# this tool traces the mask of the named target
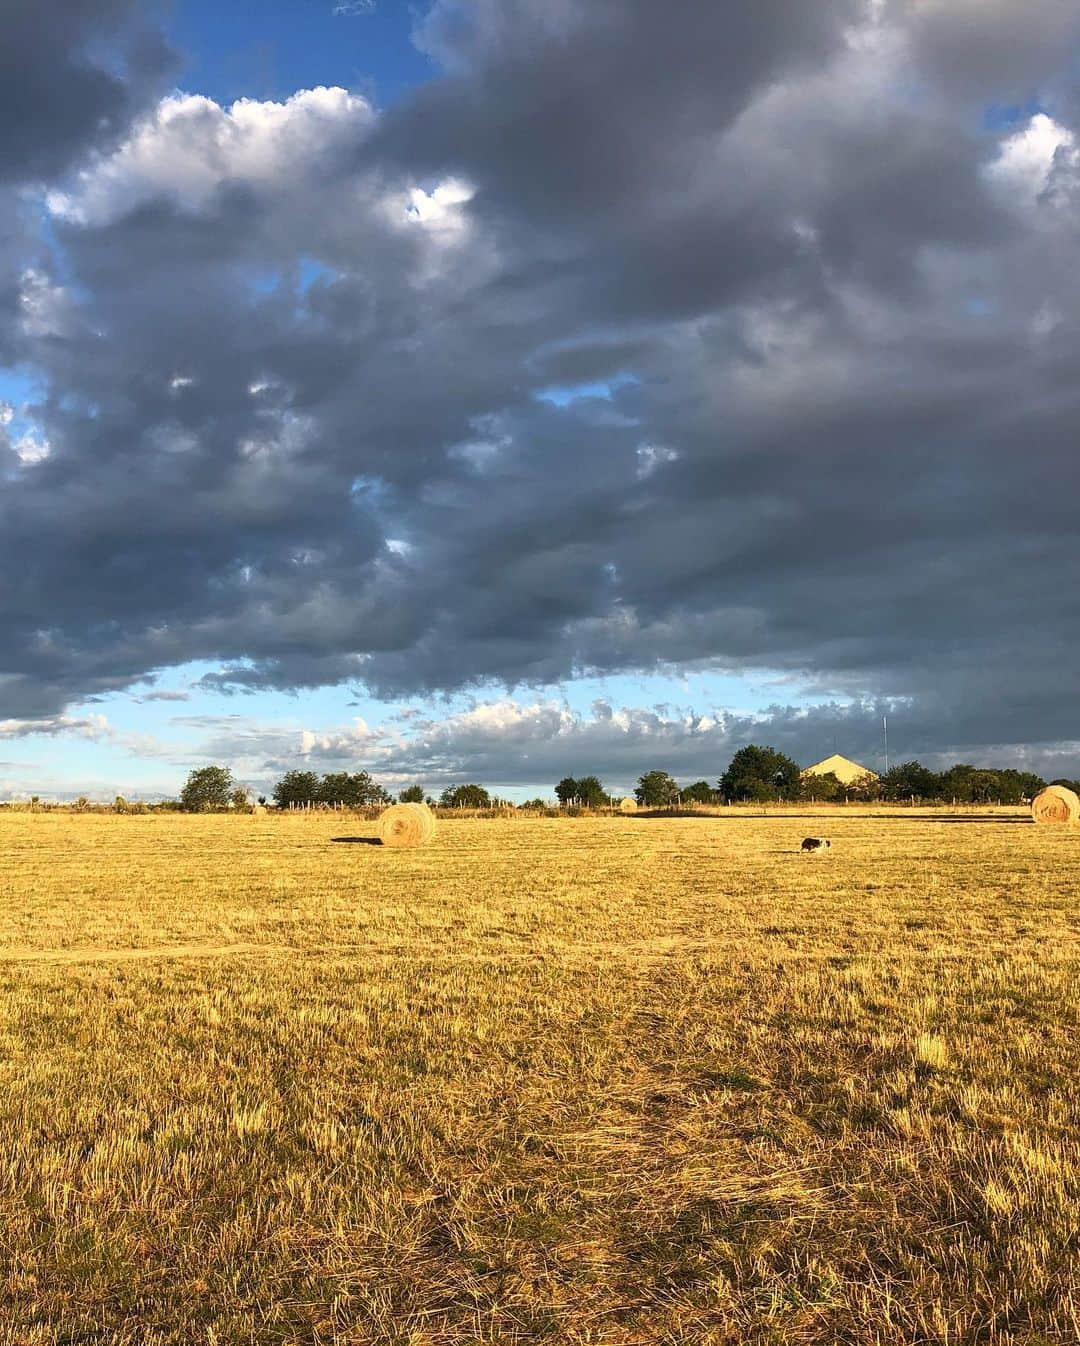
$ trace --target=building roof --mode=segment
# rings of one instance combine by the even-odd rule
[[[802,774],[824,775],[832,772],[844,785],[849,784],[865,774],[876,778],[877,773],[839,754],[835,754],[807,768]]]

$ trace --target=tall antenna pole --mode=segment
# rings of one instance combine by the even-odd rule
[[[888,774],[889,770],[888,730],[887,727],[887,716],[883,716],[884,751],[885,765],[885,773]]]

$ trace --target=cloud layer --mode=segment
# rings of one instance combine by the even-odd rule
[[[18,74],[1,189],[14,206],[0,230],[0,361],[30,377],[34,390],[0,420],[0,680],[8,715],[31,720],[195,658],[220,666],[207,682],[228,691],[356,683],[388,698],[489,684],[544,686],[586,671],[713,667],[781,669],[860,707],[902,698],[930,746],[1062,745],[1075,737],[1077,407],[1080,114],[1066,77],[1080,38],[1075,8],[1050,0],[830,0],[663,7],[641,0],[439,0],[416,32],[444,73],[384,113],[344,89],[303,90],[284,102],[217,103],[161,89],[169,56],[121,0],[67,0],[45,21],[18,19],[3,57]],[[543,714],[524,735],[534,751],[563,732]]]
[[[936,740],[936,719],[907,704],[822,702],[796,710],[779,704],[754,714],[663,705],[628,707],[599,699],[584,713],[551,698],[485,700],[453,714],[437,716],[409,708],[373,725],[361,719],[327,732],[285,730],[277,725],[252,725],[241,715],[190,724],[204,732],[197,759],[229,762],[240,778],[267,792],[285,771],[298,767],[323,772],[364,766],[392,788],[418,782],[435,793],[446,785],[474,780],[495,789],[551,796],[555,782],[570,773],[599,775],[610,790],[628,791],[645,770],[670,770],[684,785],[701,778],[716,783],[737,750],[752,742],[768,742],[807,766],[839,746],[872,769],[882,770],[882,714],[889,713],[895,762],[916,756],[938,770],[952,765],[963,755]],[[1063,773],[1076,756],[1077,743],[1067,743],[1056,750],[1014,751],[1008,746],[987,744],[990,762],[1001,764],[1008,759],[1052,778]]]

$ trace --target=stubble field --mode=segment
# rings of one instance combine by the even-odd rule
[[[1024,1343],[1079,1342],[1080,830],[1036,829],[1014,813],[875,817],[849,810],[829,817],[618,818],[448,821],[428,849],[395,852],[362,842],[371,827],[340,818],[0,815],[0,1344],[18,1344],[465,1343]],[[815,830],[833,837],[829,856],[802,857],[798,841]]]

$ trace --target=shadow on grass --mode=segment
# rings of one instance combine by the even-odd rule
[[[382,846],[381,839],[377,837],[361,836],[343,836],[331,838],[331,842],[339,844],[360,844],[376,846]]]
[[[820,822],[823,816],[819,813],[798,813],[790,812],[768,813],[761,812],[715,813],[702,813],[697,811],[671,809],[619,815],[629,820],[641,822],[670,820],[674,818],[732,822],[739,821],[761,821],[770,819],[777,821],[804,819],[815,819]]]
[[[931,823],[956,824],[966,824],[981,823],[985,825],[990,824],[1032,824],[1032,819],[1029,814],[1018,814],[1000,817],[990,816],[949,815],[938,818],[924,816],[921,820]],[[905,821],[916,821],[920,820],[913,817],[909,818],[902,815],[895,815]]]
[[[944,814],[937,816],[927,813],[907,813],[903,812],[867,814],[838,812],[834,814],[785,812],[755,813],[746,812],[705,814],[695,811],[666,810],[622,815],[635,821],[660,821],[673,818],[731,822],[742,821],[765,821],[784,822],[794,820],[811,820],[819,824],[862,819],[871,821],[940,824],[978,824],[987,825],[1010,824],[1032,824],[1031,815],[1025,812],[1012,815]]]

